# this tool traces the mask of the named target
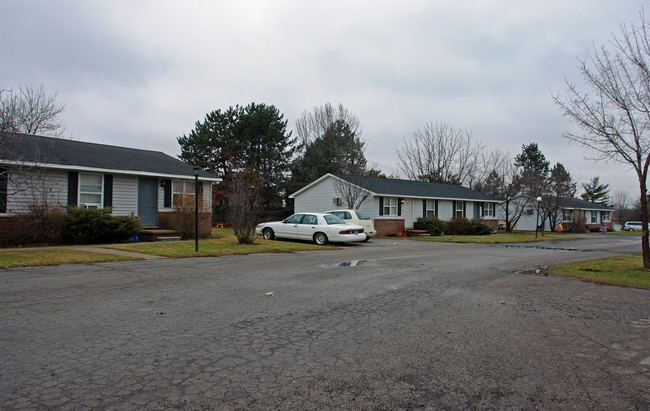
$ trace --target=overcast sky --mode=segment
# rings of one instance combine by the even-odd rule
[[[569,0],[523,1],[519,0],[337,1],[185,1],[1,0],[0,7],[0,85],[6,88],[24,85],[43,86],[49,92],[58,92],[58,100],[67,106],[63,116],[67,135],[79,140],[162,151],[175,157],[180,152],[176,138],[189,132],[210,111],[253,102],[275,105],[288,121],[290,130],[303,112],[326,103],[342,104],[360,118],[367,159],[388,174],[396,173],[396,149],[426,122],[445,122],[457,129],[471,130],[475,138],[516,155],[524,144],[536,141],[550,162],[562,162],[580,183],[598,175],[614,191],[623,189],[638,197],[636,175],[620,163],[597,163],[583,159],[590,154],[560,136],[572,126],[553,103],[550,95],[565,90],[564,78],[580,83],[577,62],[596,46],[606,45],[622,23],[637,22],[644,0]]]

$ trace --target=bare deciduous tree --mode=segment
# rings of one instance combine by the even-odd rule
[[[622,190],[616,190],[611,197],[611,201],[614,212],[613,220],[617,221],[621,226],[625,224],[625,222],[629,220],[632,213],[633,204],[630,195],[626,192]]]
[[[38,89],[20,86],[17,91],[0,87],[0,164],[0,181],[0,193],[4,197],[28,190],[38,191],[42,185],[42,169],[38,169],[37,164],[45,161],[46,150],[30,150],[23,141],[24,137],[15,133],[32,134],[40,134],[55,137],[61,137],[64,129],[60,116],[65,109],[64,105],[56,102],[56,93],[47,95],[42,85]]]
[[[650,246],[648,242],[647,179],[650,160],[650,36],[648,24],[642,11],[640,17],[640,24],[620,25],[621,36],[614,36],[609,49],[604,46],[599,49],[594,48],[594,56],[581,61],[578,67],[589,91],[584,93],[574,84],[567,81],[567,90],[565,96],[555,95],[554,100],[564,114],[580,127],[581,133],[566,132],[563,136],[597,154],[595,160],[612,160],[632,166],[637,175],[641,199],[642,221],[642,247],[644,268],[650,269]]]
[[[259,220],[259,215],[262,208],[262,201],[260,193],[263,186],[258,179],[255,178],[253,173],[242,172],[231,175],[229,187],[227,195],[229,211],[228,222],[233,227],[235,235],[240,244],[252,244],[256,238],[255,229],[256,225]]]
[[[467,185],[474,180],[484,149],[483,143],[473,140],[471,131],[461,130],[456,130],[446,123],[427,123],[423,128],[416,131],[410,141],[405,139],[402,149],[397,149],[400,170],[408,179],[420,181]]]
[[[332,106],[330,102],[320,107],[315,107],[311,113],[305,111],[296,122],[296,133],[302,144],[306,146],[318,138],[321,137],[333,127],[337,121],[346,125],[351,133],[356,137],[361,136],[361,127],[359,118],[341,104],[336,107]]]
[[[368,177],[358,176],[347,176],[345,179],[335,178],[333,182],[336,194],[342,199],[342,201],[348,209],[358,209],[363,203],[366,200],[371,196],[371,192],[367,189],[359,185],[362,179],[368,182]]]
[[[60,117],[65,109],[65,105],[56,101],[57,93],[47,94],[42,85],[38,89],[20,85],[18,91],[0,88],[0,131],[14,132],[28,134],[37,134],[55,137],[61,137],[64,130],[63,123]]]

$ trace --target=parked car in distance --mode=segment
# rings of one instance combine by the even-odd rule
[[[629,221],[627,222],[626,222],[622,229],[624,231],[642,231],[642,222],[640,221]]]
[[[363,212],[358,210],[344,209],[337,210],[326,211],[326,213],[332,214],[337,216],[342,219],[346,223],[351,224],[358,225],[363,227],[367,237],[366,241],[370,238],[376,235],[376,231],[372,219]]]
[[[276,238],[294,239],[312,241],[316,244],[320,245],[324,245],[330,242],[354,242],[365,241],[367,237],[362,226],[346,224],[345,222],[335,215],[323,213],[297,213],[281,221],[267,222],[256,225],[256,233],[268,240]]]

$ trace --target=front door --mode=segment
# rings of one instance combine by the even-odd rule
[[[141,224],[145,226],[156,226],[158,221],[157,192],[157,178],[142,177],[138,177],[138,216],[139,214]]]

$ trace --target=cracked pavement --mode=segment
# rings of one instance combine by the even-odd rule
[[[342,246],[340,250],[276,254],[106,263],[0,270],[0,409],[74,409],[97,408],[126,409],[448,409],[453,408],[650,409],[650,291],[598,285],[555,276],[524,275],[519,272],[540,266],[640,252],[638,237],[590,236],[580,241],[545,243],[543,248],[382,240]],[[366,260],[366,264],[349,267],[334,264],[354,260]]]

